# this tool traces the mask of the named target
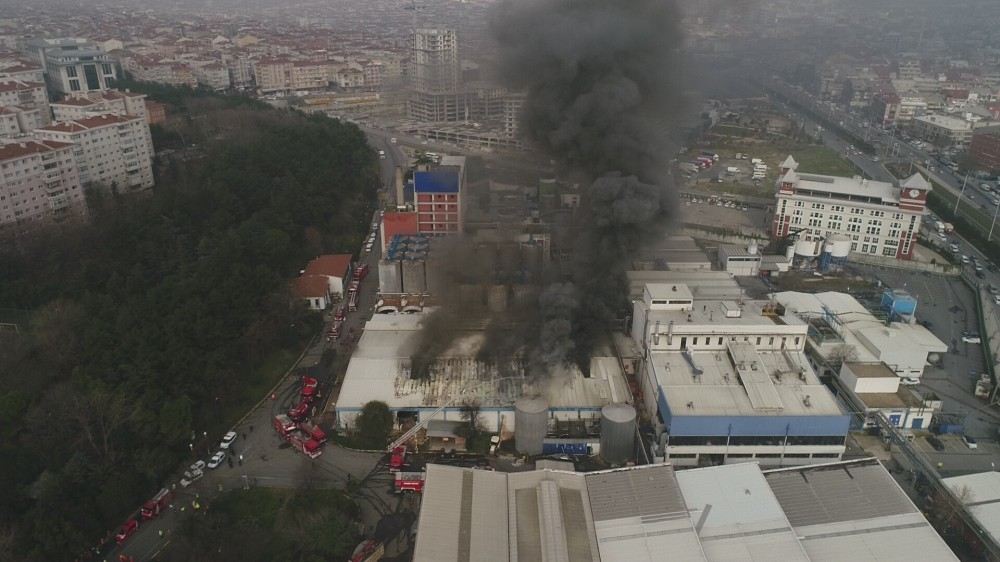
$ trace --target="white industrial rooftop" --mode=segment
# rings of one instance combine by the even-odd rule
[[[843,415],[836,400],[819,380],[803,352],[789,350],[772,352],[755,350],[753,345],[737,342],[728,346],[735,352],[731,355],[726,351],[656,352],[650,353],[650,365],[672,414],[676,416],[712,416]]]
[[[877,318],[852,296],[840,292],[805,293],[788,291],[776,293],[773,297],[786,308],[786,318],[793,315],[825,319],[843,339],[843,343],[853,347],[855,354],[852,359],[859,362],[884,362],[897,365],[898,361],[885,360],[887,355],[910,359],[922,365],[928,353],[944,353],[948,351],[948,346],[922,325],[897,322],[893,322],[889,325]],[[820,346],[819,353],[833,352],[840,342]]]
[[[778,181],[789,181],[794,184],[799,191],[803,189],[817,192],[832,193],[843,195],[868,197],[878,199],[884,203],[899,204],[900,189],[891,183],[865,179],[858,176],[852,177],[841,177],[790,171]]]
[[[1000,472],[991,471],[946,478],[942,481],[961,499],[963,503],[982,528],[990,534],[994,541],[1000,541]]]
[[[515,358],[507,365],[489,365],[474,359],[485,337],[481,331],[470,331],[455,342],[434,365],[431,376],[424,379],[414,379],[409,376],[410,358],[416,347],[420,323],[428,313],[376,315],[367,324],[350,361],[337,402],[337,409],[358,409],[371,400],[382,400],[392,408],[433,408],[447,404],[463,393],[470,392],[483,407],[511,406],[514,401],[524,395],[544,396],[552,408],[567,407],[583,407],[598,408],[610,403],[624,401],[629,398],[628,390],[616,358],[610,351],[604,356],[595,356],[591,362],[591,377],[584,377],[576,367],[561,367],[543,379],[533,380],[524,376],[522,366]]]
[[[958,560],[878,462],[869,459],[763,473],[755,462],[675,472],[669,464],[652,465],[586,473],[540,470],[510,474],[429,464],[421,506],[414,560],[418,562],[507,562],[544,560],[553,562],[736,561],[850,560],[854,562],[898,560],[917,561]]]

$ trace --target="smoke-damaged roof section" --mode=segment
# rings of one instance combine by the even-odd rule
[[[419,171],[414,173],[414,189],[416,193],[459,193],[459,169],[444,167],[429,171]]]

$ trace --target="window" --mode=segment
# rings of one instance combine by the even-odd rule
[[[70,66],[66,67],[66,73],[67,77],[73,78],[78,77],[77,68],[74,66]]]
[[[69,83],[71,91],[79,91],[80,89],[80,85],[79,80],[70,80]]]
[[[890,257],[894,257],[896,254],[896,247],[894,246],[886,246],[883,250],[882,254],[885,256]]]
[[[113,73],[112,65],[107,63],[103,63],[105,64],[102,64],[102,70],[105,75],[112,75]]]

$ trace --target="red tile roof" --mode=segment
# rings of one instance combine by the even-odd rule
[[[32,140],[23,142],[12,142],[5,144],[0,143],[0,161],[22,158],[34,154],[39,154],[48,152],[62,148],[71,147],[73,144],[53,141],[45,141]]]
[[[329,287],[327,277],[320,275],[311,275],[305,274],[293,280],[290,288],[293,295],[300,298],[314,298],[327,297],[329,294]]]
[[[0,80],[0,92],[17,91],[29,89],[44,88],[44,84],[35,82],[15,80]]]
[[[141,118],[142,117],[127,115],[121,116],[110,114],[102,114],[94,116],[87,117],[71,121],[59,122],[37,129],[39,131],[70,132],[77,132],[106,126],[127,123]]]
[[[352,260],[351,254],[338,254],[336,255],[326,255],[320,256],[310,261],[305,270],[305,275],[320,275],[340,278],[345,279]]]

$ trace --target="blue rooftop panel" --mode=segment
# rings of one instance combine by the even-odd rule
[[[415,193],[459,193],[459,177],[457,169],[439,169],[434,171],[418,172],[414,172]]]

